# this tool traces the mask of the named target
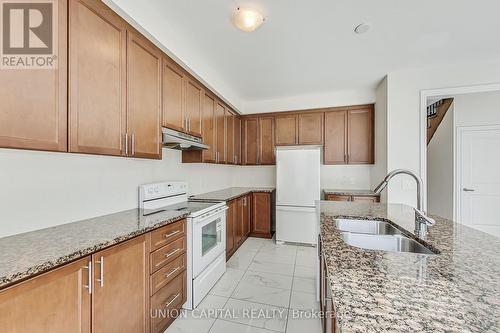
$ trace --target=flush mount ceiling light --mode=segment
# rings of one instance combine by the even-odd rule
[[[367,23],[362,23],[355,27],[354,32],[358,34],[363,34],[369,31],[371,27],[371,24]]]
[[[251,32],[257,29],[264,21],[264,17],[262,13],[255,9],[238,7],[233,16],[233,22],[236,27],[245,32]]]

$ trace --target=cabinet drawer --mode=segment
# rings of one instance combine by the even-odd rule
[[[183,220],[173,223],[163,227],[156,230],[151,233],[151,250],[152,252],[158,249],[176,239],[185,235],[186,231],[186,221],[184,218]]]
[[[178,257],[164,266],[151,276],[151,284],[150,282],[151,290],[151,295],[155,294],[159,290],[166,285],[171,281],[178,275],[184,271],[186,267],[186,256],[185,254]]]
[[[151,273],[155,272],[162,267],[176,258],[180,255],[185,253],[186,249],[186,238],[182,237],[172,242],[157,250],[151,254]]]
[[[159,290],[155,295],[151,297],[151,332],[163,332],[166,328],[175,318],[178,313],[178,311],[186,301],[186,273],[184,270],[184,273],[177,276],[168,284]]]

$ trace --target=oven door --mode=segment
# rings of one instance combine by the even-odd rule
[[[226,213],[227,207],[202,219],[193,219],[193,278],[195,278],[211,263],[225,251],[226,237]]]

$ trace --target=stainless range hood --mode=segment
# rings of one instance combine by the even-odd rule
[[[208,145],[204,144],[202,138],[184,133],[174,130],[167,128],[162,128],[163,141],[163,145],[168,148],[182,150],[193,150],[208,149],[209,147]]]

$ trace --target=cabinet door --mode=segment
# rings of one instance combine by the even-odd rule
[[[201,123],[201,117],[204,91],[200,85],[193,79],[189,77],[186,77],[186,90],[185,109],[187,121],[187,130],[192,134],[198,136],[202,136]]]
[[[323,132],[324,128],[323,123],[324,113],[303,113],[298,115],[298,130],[299,144],[323,144]]]
[[[216,122],[217,144],[216,142],[217,148],[217,163],[226,163],[226,124],[225,107],[220,103],[216,101]]]
[[[226,256],[228,257],[231,255],[235,245],[234,229],[235,227],[236,199],[228,203],[228,208],[226,218]]]
[[[124,140],[126,124],[126,24],[120,17],[99,1],[93,0],[70,1],[69,20],[69,136],[69,151],[74,152],[113,155],[121,155],[125,153],[124,146]]]
[[[67,6],[67,1],[58,0],[58,48],[57,53],[58,59],[57,68],[53,69],[23,70],[2,70],[0,77],[0,147],[60,151],[67,151]]]
[[[244,118],[243,123],[243,142],[242,144],[243,148],[242,155],[242,160],[244,165],[257,165],[259,152],[258,151],[258,118]]]
[[[263,236],[270,237],[271,235],[271,197],[270,193],[252,193],[252,234],[259,234]]]
[[[111,247],[93,255],[94,278],[92,304],[92,319],[93,333],[124,332],[146,332],[146,317],[148,306],[148,281],[147,276],[149,275],[147,258],[148,252],[145,234],[131,240]]]
[[[161,159],[161,67],[161,52],[143,37],[133,32],[129,31],[127,45],[127,132],[129,136],[130,142],[129,154],[134,157],[151,158]]]
[[[227,154],[226,161],[229,164],[233,164],[235,163],[234,152],[234,116],[227,108],[225,112],[226,122],[226,150]]]
[[[370,164],[374,163],[374,148],[373,129],[374,125],[373,120],[373,107],[366,107],[368,108],[349,110],[348,113],[348,125],[347,156],[349,164]]]
[[[275,155],[274,132],[274,117],[259,117],[259,137],[258,144],[260,148],[259,151],[259,164],[264,165],[271,165],[275,164]]]
[[[276,124],[276,145],[292,145],[297,144],[298,135],[297,134],[297,122],[298,118],[296,114],[276,116],[275,120]]]
[[[326,196],[326,200],[331,201],[351,201],[351,196],[347,195],[341,195],[331,194],[327,194]]]
[[[234,119],[234,146],[235,164],[241,164],[241,135],[242,137],[241,130],[241,117],[240,117],[236,115]]]
[[[163,88],[163,103],[162,120],[163,126],[184,132],[186,124],[184,116],[183,104],[184,94],[184,71],[172,61],[166,58],[163,58],[163,76],[162,80]]]
[[[203,162],[215,162],[216,160],[215,154],[217,150],[216,144],[216,125],[215,102],[215,98],[210,95],[205,93],[204,96],[203,108],[202,119],[202,135],[204,143],[210,147],[207,149],[202,151],[203,157]]]
[[[17,333],[33,332],[42,333],[90,333],[90,296],[88,286],[89,280],[88,267],[91,257],[80,260],[0,291],[0,325],[2,332]]]
[[[236,213],[234,222],[235,222],[234,230],[235,238],[234,243],[239,246],[243,239],[243,220],[244,208],[243,203],[244,199],[245,198],[241,197],[236,200]]]
[[[347,131],[346,133],[347,125],[347,111],[343,110],[325,112],[325,131],[324,154],[324,164],[347,164]]]

